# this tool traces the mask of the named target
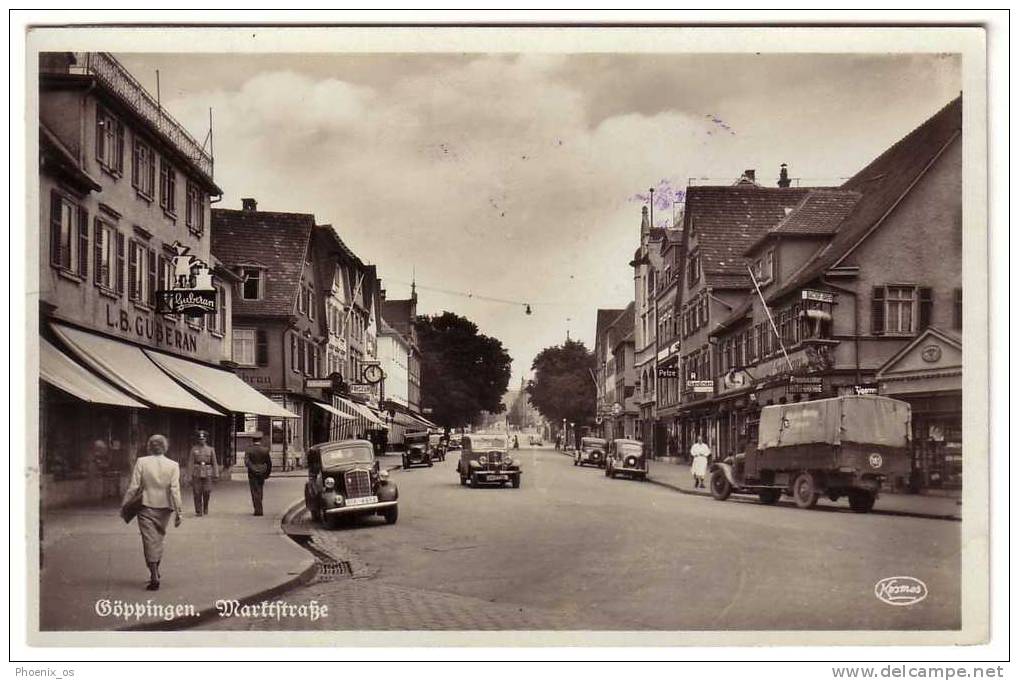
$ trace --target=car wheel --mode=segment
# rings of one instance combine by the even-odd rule
[[[855,512],[860,513],[866,513],[871,511],[876,500],[876,495],[870,492],[863,490],[850,490],[848,493],[848,498],[851,509]]]
[[[793,495],[796,505],[802,509],[808,509],[812,508],[816,505],[819,498],[819,494],[814,476],[808,472],[803,472],[796,479],[793,486]]]
[[[781,490],[777,489],[765,489],[759,491],[758,494],[759,499],[762,504],[773,505],[777,503],[781,496]]]
[[[385,520],[386,524],[392,525],[397,523],[398,517],[398,506],[394,506],[390,508],[385,510],[382,514]]]
[[[724,501],[732,494],[732,487],[722,470],[715,470],[710,477],[710,487],[712,496],[717,500]]]
[[[518,476],[514,476],[511,481],[512,487],[515,489],[519,488],[521,483],[521,478],[518,474]]]

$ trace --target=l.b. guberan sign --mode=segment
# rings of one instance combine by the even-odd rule
[[[216,311],[217,293],[212,283],[212,274],[207,264],[189,253],[190,248],[175,241],[173,246],[175,254],[172,260],[173,275],[171,288],[157,291],[157,310],[163,313],[182,314],[193,317],[199,317]]]

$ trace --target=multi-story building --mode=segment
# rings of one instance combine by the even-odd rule
[[[207,430],[223,461],[232,459],[232,412],[256,411],[284,417],[293,415],[267,401],[220,365],[229,360],[233,274],[219,266],[210,250],[210,197],[223,193],[212,179],[213,158],[157,103],[113,56],[105,53],[54,53],[41,55],[39,92],[40,208],[38,287],[40,302],[40,464],[44,505],[84,502],[118,494],[135,458],[144,454],[148,436],[159,433],[169,438],[169,456],[182,462],[199,428]],[[157,307],[163,290],[179,286],[198,286],[191,276],[200,277],[215,290],[215,311],[200,317],[166,313]]]
[[[611,429],[611,424],[608,419],[612,414],[612,403],[608,397],[614,390],[614,378],[610,378],[609,369],[609,364],[612,358],[612,349],[608,331],[624,310],[620,308],[614,309],[598,309],[596,315],[596,325],[594,353],[595,357],[595,369],[592,378],[596,387],[596,425],[595,432],[606,438]]]
[[[657,311],[655,307],[658,274],[661,269],[661,244],[665,237],[665,230],[653,227],[649,218],[648,206],[643,206],[639,243],[630,266],[634,268],[634,335],[636,380],[635,393],[638,415],[636,426],[638,437],[655,451],[657,442],[664,439],[660,429],[656,430],[656,382],[654,378],[657,366],[656,357],[658,350],[656,327]]]
[[[751,293],[713,332],[715,364],[709,370],[718,394],[714,424],[723,454],[735,450],[739,438],[751,434],[761,406],[855,393],[878,393],[907,400],[913,405],[914,487],[958,489],[961,485],[961,361],[962,297],[961,136],[962,102],[960,97],[883,153],[836,190],[809,190],[778,222],[747,245],[742,254],[754,272],[762,294]]]
[[[660,437],[657,442],[657,454],[677,455],[679,432],[677,414],[680,396],[679,361],[681,350],[680,315],[678,300],[682,269],[681,248],[681,229],[668,229],[660,243],[661,268],[654,302],[657,346],[655,367],[652,374],[650,367],[646,368],[647,375],[640,378],[656,384],[655,420]],[[679,219],[676,224],[683,224]]]
[[[634,346],[634,302],[630,304],[614,321],[608,330],[606,344],[610,346],[611,355],[608,363],[607,380],[611,382],[610,392],[606,396],[610,406],[609,426],[606,430],[609,437],[635,439],[638,434],[636,424],[639,413],[635,392],[636,372]]]
[[[407,389],[407,407],[414,416],[421,416],[421,384],[420,351],[415,324],[417,316],[417,302],[416,285],[412,284],[411,296],[407,299],[388,299],[383,297],[381,301],[382,315],[386,323],[406,340],[409,346]]]

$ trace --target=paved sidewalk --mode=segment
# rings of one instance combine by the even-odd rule
[[[213,608],[216,600],[267,597],[309,580],[316,570],[314,558],[281,532],[281,516],[302,494],[302,479],[271,477],[265,487],[265,516],[253,517],[247,479],[220,482],[213,490],[209,516],[195,517],[190,488],[183,489],[184,513],[181,527],[169,526],[161,568],[162,582],[160,591],[145,591],[148,575],[136,522],[126,525],[119,516],[117,506],[46,510],[42,517],[40,588],[40,630],[105,630],[142,627],[181,628],[197,622],[188,612],[202,613]],[[152,606],[139,618],[103,616],[98,612],[108,603],[113,607],[117,602]],[[166,623],[166,615],[177,615],[184,608],[182,619]]]
[[[959,500],[949,497],[903,494],[882,493],[878,498],[872,512],[885,514],[931,518],[960,520],[962,509]],[[649,481],[674,489],[683,493],[711,497],[709,489],[695,489],[689,465],[658,460],[649,462]],[[817,505],[849,510],[848,501],[844,498],[835,503],[822,496]],[[795,506],[791,500],[784,498],[779,504]]]

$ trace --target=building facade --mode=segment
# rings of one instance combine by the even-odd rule
[[[655,300],[658,274],[662,270],[661,253],[661,244],[665,236],[665,230],[653,227],[650,221],[648,207],[643,206],[639,245],[630,264],[634,271],[634,360],[636,373],[635,398],[638,410],[636,434],[653,453],[656,449],[656,438],[663,439],[660,429],[656,430],[656,382],[654,378],[657,367],[657,357],[658,350]]]

